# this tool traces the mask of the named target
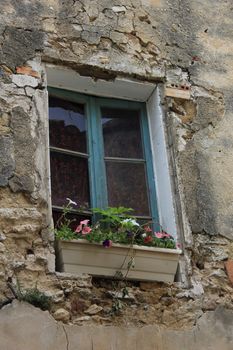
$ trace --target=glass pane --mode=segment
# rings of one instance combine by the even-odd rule
[[[138,111],[119,109],[105,108],[101,108],[103,134],[104,142],[105,156],[109,157],[132,158],[143,158],[140,124],[139,112]]]
[[[144,164],[116,162],[106,162],[107,185],[108,189],[108,205],[114,207],[118,206],[122,206],[132,208],[135,210],[132,214],[142,216],[150,216],[146,179],[145,172],[145,168]]]
[[[69,198],[78,203],[79,207],[80,206],[90,207],[89,202],[89,193],[88,170],[88,163],[87,159],[79,157],[72,156],[55,152],[51,152],[50,156],[51,168],[51,179],[52,201],[52,205],[62,206],[67,203],[66,198]]]
[[[68,101],[63,100],[55,97],[49,97],[49,117],[50,139],[50,145],[52,146],[70,150],[78,151],[83,153],[87,153],[86,128],[86,122],[84,109],[84,105],[75,103]]]

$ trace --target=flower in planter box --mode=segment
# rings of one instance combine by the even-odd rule
[[[152,230],[149,226],[145,226],[144,228],[145,232],[152,232]]]
[[[90,227],[86,226],[84,226],[82,230],[82,234],[85,235],[85,234],[89,234],[92,230]]]
[[[82,235],[84,235],[89,234],[92,230],[88,225],[90,220],[84,220],[82,221],[81,221],[79,225],[77,227],[75,231],[77,233],[82,233]]]
[[[121,225],[124,227],[129,227],[140,226],[138,222],[134,219],[132,218],[128,218],[130,219],[125,219],[121,221]]]
[[[102,243],[105,248],[110,248],[112,245],[112,241],[108,239],[107,239],[102,242],[104,243]]]
[[[161,232],[155,232],[154,234],[157,238],[161,239],[162,238],[168,238],[173,239],[172,236],[163,231]]]
[[[76,217],[83,218],[80,222],[73,218],[75,215],[65,215],[75,213],[72,207],[69,213],[66,206],[61,217],[58,221],[55,232],[57,238],[61,240],[58,246],[58,257],[64,264],[63,272],[70,272],[69,253],[66,257],[66,252],[78,251],[75,264],[75,269],[77,268],[78,273],[83,272],[99,276],[114,277],[114,281],[119,281],[120,285],[129,278],[146,280],[149,278],[152,280],[158,280],[158,273],[162,281],[172,282],[177,268],[179,250],[169,252],[169,249],[159,249],[164,248],[176,249],[176,243],[172,236],[165,232],[158,223],[155,225],[160,227],[160,232],[154,232],[152,222],[145,222],[145,220],[133,217],[127,212],[127,208],[120,207],[118,208],[96,209],[92,211],[94,214],[91,223],[87,217],[83,217],[84,213],[80,208],[76,211]],[[150,277],[145,276],[144,271],[150,271]],[[162,264],[157,264],[157,260],[161,258]],[[64,241],[69,239],[69,245]],[[71,226],[71,219],[74,220]],[[153,271],[150,270],[153,265]],[[98,255],[98,259],[94,258]],[[108,257],[106,260],[106,253]],[[73,224],[77,222],[75,226]]]
[[[105,248],[111,247],[113,243],[116,243],[130,245],[141,245],[153,247],[176,249],[176,243],[172,236],[162,230],[159,232],[152,232],[152,222],[140,224],[142,223],[137,222],[137,218],[131,216],[130,212],[133,211],[129,208],[119,207],[111,207],[104,209],[94,208],[92,211],[98,219],[98,220],[90,225],[90,220],[86,219],[79,222],[75,230],[72,230],[70,224],[74,220],[70,221],[66,216],[69,212],[69,209],[73,204],[71,199],[68,199],[69,203],[65,206],[61,217],[58,221],[55,231],[56,237],[60,239],[70,240],[75,239],[85,239],[90,242],[102,244]],[[78,209],[77,213],[82,211]]]
[[[127,237],[128,238],[132,238],[134,235],[135,234],[131,231],[126,230],[128,231],[126,231]]]
[[[153,240],[152,236],[146,236],[144,239],[144,243],[151,243]]]
[[[66,199],[68,202],[68,206],[73,205],[77,206],[78,204],[74,201],[69,198],[66,198]]]

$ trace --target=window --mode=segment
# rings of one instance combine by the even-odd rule
[[[57,213],[64,204],[65,198],[69,197],[84,208],[96,207],[119,206],[134,208],[134,215],[140,219],[151,220],[158,223],[158,218],[149,130],[145,103],[89,96],[55,88],[49,88],[49,109],[50,145],[52,202],[55,221]],[[85,215],[89,214],[84,209]]]

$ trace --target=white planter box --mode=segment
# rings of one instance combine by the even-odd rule
[[[73,240],[71,241],[58,241],[57,248],[58,267],[60,271],[71,273],[86,273],[96,276],[113,277],[117,271],[121,270],[122,274],[126,273],[128,264],[133,253],[134,255],[134,268],[131,268],[127,276],[128,279],[155,281],[173,282],[177,268],[179,256],[182,250],[174,249],[156,248],[136,245],[130,246],[115,244],[110,248],[104,248],[101,244],[91,243],[85,240]]]

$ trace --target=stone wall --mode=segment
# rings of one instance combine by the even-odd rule
[[[233,182],[232,171],[233,143],[231,122],[232,116],[233,61],[231,35],[233,27],[231,1],[161,0],[103,0],[96,2],[89,0],[45,0],[22,1],[6,0],[0,3],[0,216],[0,299],[2,306],[15,298],[9,285],[16,285],[18,280],[23,289],[36,287],[53,297],[52,315],[66,322],[84,324],[119,324],[123,322],[130,325],[158,324],[176,328],[193,327],[199,317],[209,310],[215,310],[219,304],[232,309],[232,288],[226,273],[224,262],[228,259],[228,272],[230,277],[233,254],[232,195]],[[92,280],[88,277],[65,276],[54,272],[54,250],[49,193],[48,154],[47,90],[44,63],[50,63],[73,69],[82,75],[102,79],[114,79],[118,77],[134,78],[145,81],[159,82],[164,88],[163,106],[166,113],[166,123],[176,198],[176,205],[180,240],[185,251],[182,266],[186,282],[169,285],[158,283],[129,283],[130,298],[124,302],[124,309],[117,315],[111,313],[112,299],[109,293],[112,289],[111,281]],[[90,315],[91,304],[96,313]]]

